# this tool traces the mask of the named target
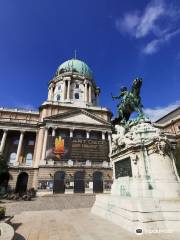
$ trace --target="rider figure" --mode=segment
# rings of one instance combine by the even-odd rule
[[[124,87],[121,87],[120,91],[120,95],[118,96],[112,96],[113,99],[121,99],[119,103],[118,105],[117,103],[117,107],[119,114],[119,118],[120,116],[123,120],[124,118],[124,117],[122,109],[121,109],[123,104],[127,101],[128,95],[129,93],[127,87],[123,86]]]
[[[121,87],[120,91],[120,95],[118,96],[112,96],[113,99],[121,99],[121,103],[124,103],[128,95],[128,92],[127,87],[123,87],[125,86]]]
[[[125,86],[121,87],[120,91],[121,103],[124,103],[126,100],[128,96],[128,92],[127,87],[123,87]]]

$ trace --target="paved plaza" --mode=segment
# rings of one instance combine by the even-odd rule
[[[15,230],[16,234],[14,239],[17,240],[80,240],[129,240],[135,239],[152,240],[176,240],[180,239],[180,235],[176,234],[151,234],[138,236],[134,234],[130,233],[118,226],[113,224],[110,222],[93,215],[89,212],[95,200],[95,195],[83,195],[75,194],[73,195],[60,195],[44,197],[40,197],[33,201],[29,202],[20,201],[18,202],[9,202],[5,203],[7,210],[7,215],[12,217],[10,221]]]

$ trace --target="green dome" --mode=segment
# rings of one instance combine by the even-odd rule
[[[59,66],[57,70],[57,73],[56,74],[58,75],[62,73],[69,72],[80,73],[78,74],[84,75],[84,76],[89,78],[92,79],[92,72],[90,68],[89,68],[87,64],[80,60],[76,59],[72,59],[67,61],[66,61]]]

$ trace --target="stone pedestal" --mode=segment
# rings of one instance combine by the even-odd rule
[[[180,183],[173,157],[171,145],[166,136],[161,134],[160,131],[149,122],[142,121],[129,129],[126,133],[122,127],[116,126],[117,134],[113,136],[112,152],[111,157],[113,165],[113,171],[114,179],[110,195],[100,195],[96,196],[96,200],[92,209],[92,213],[111,221],[119,225],[132,232],[141,231],[145,233],[174,232],[180,232]]]

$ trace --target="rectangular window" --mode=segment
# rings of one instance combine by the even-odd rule
[[[33,146],[35,142],[34,140],[29,140],[28,143],[29,146]]]

